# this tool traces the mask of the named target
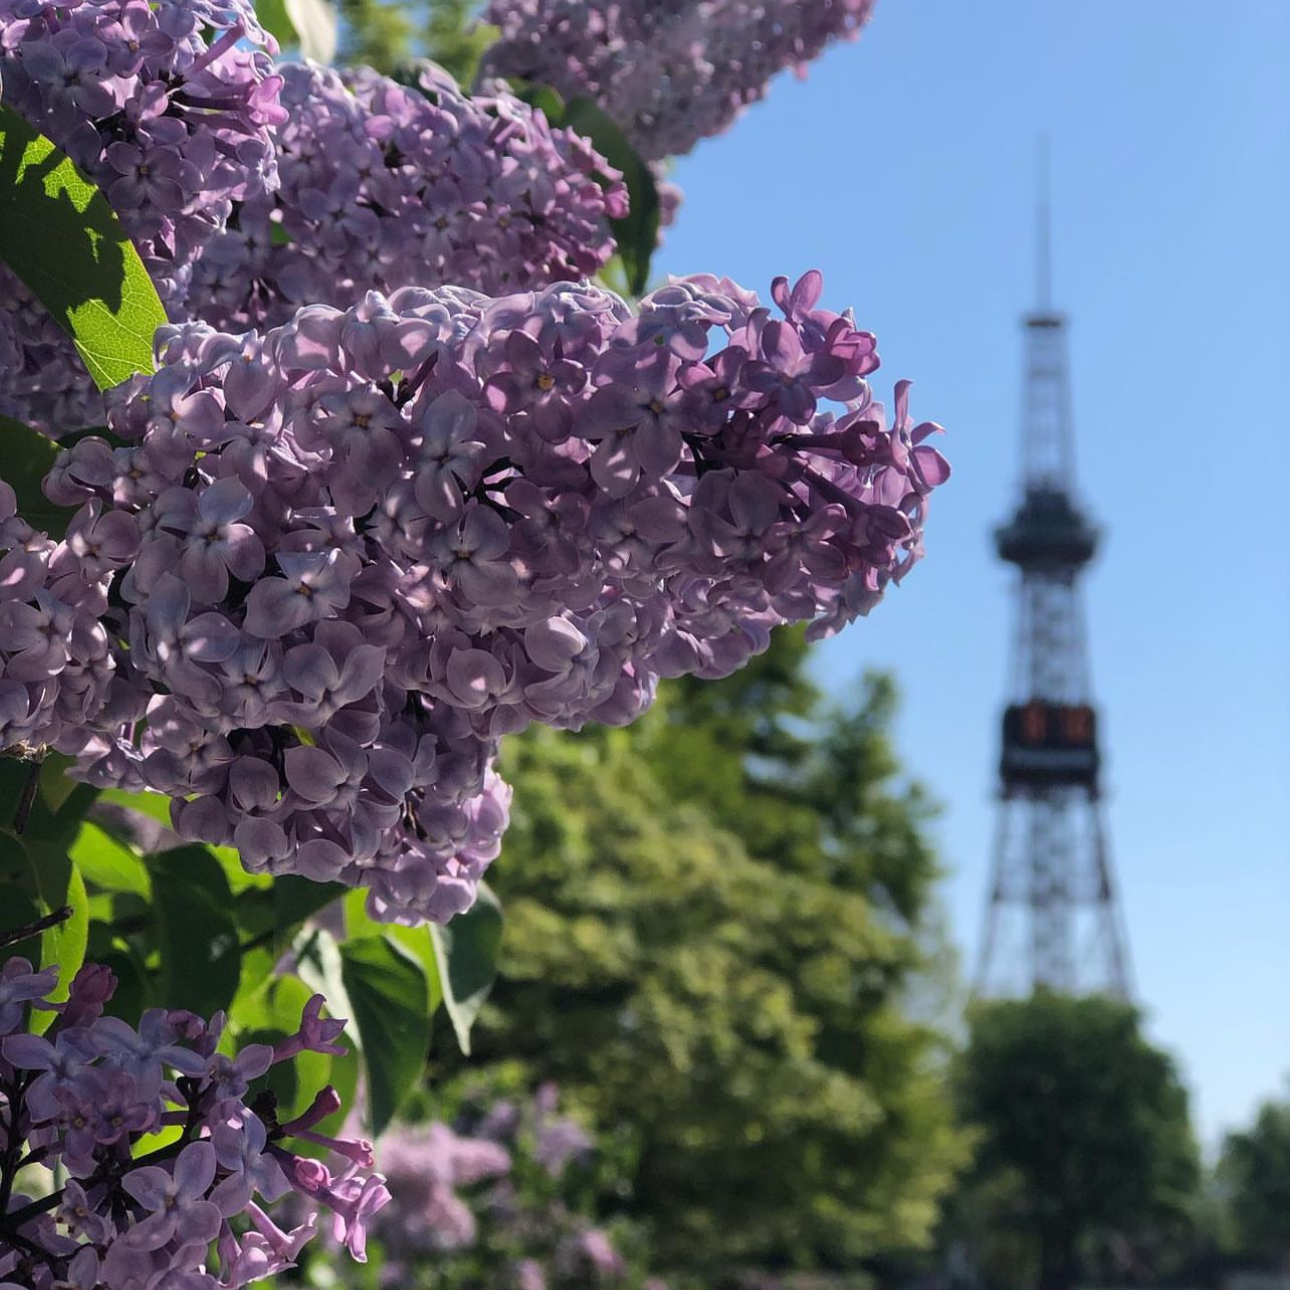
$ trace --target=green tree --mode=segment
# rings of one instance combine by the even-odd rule
[[[711,1277],[740,1264],[784,1267],[847,1266],[925,1244],[964,1147],[946,1093],[944,1041],[934,1027],[911,1016],[906,1002],[932,949],[925,913],[937,866],[925,836],[926,801],[900,778],[887,733],[895,698],[888,681],[870,679],[860,703],[831,713],[807,678],[801,637],[780,633],[771,651],[733,679],[709,687],[672,686],[640,727],[572,736],[533,731],[507,748],[504,766],[516,785],[515,822],[494,875],[508,915],[497,987],[476,1034],[477,1059],[522,1061],[534,1081],[552,1079],[605,1130],[630,1129],[639,1147],[629,1206],[652,1223],[659,1264]]]
[[[1219,1195],[1223,1198],[1226,1222],[1225,1243],[1231,1253],[1283,1272],[1290,1272],[1290,1129],[1290,1101],[1269,1100],[1261,1106],[1251,1128],[1226,1136],[1216,1171]]]
[[[978,1005],[970,1017],[970,1040],[962,1060],[960,1085],[964,1118],[979,1132],[978,1152],[959,1220],[986,1236],[976,1242],[989,1278],[993,1252],[1014,1275],[1029,1268],[1043,1290],[1065,1290],[1109,1248],[1131,1270],[1133,1250],[1150,1249],[1163,1233],[1184,1231],[1198,1181],[1198,1159],[1189,1121],[1187,1095],[1170,1056],[1151,1046],[1142,1034],[1140,1014],[1131,1005],[1101,996],[1072,997],[1041,990],[1029,999]]]

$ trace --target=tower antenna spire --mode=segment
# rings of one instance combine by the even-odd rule
[[[1037,309],[1045,313],[1051,309],[1051,229],[1049,139],[1047,134],[1041,134],[1037,147],[1037,186],[1038,194],[1036,219],[1037,223],[1036,251],[1037,255],[1036,277]]]

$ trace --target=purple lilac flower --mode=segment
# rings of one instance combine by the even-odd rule
[[[734,284],[706,276],[672,281],[632,311],[613,293],[573,283],[495,299],[457,288],[372,294],[346,311],[310,305],[267,334],[226,335],[196,323],[162,333],[159,372],[113,391],[111,423],[126,450],[89,436],[59,456],[46,487],[54,501],[85,504],[62,546],[36,539],[10,514],[12,576],[0,601],[0,699],[8,739],[39,740],[62,689],[75,695],[79,741],[57,730],[56,745],[79,755],[79,773],[95,784],[151,788],[173,798],[173,825],[183,836],[238,847],[248,869],[362,886],[377,919],[444,922],[468,907],[505,831],[510,792],[492,769],[500,737],[536,721],[558,728],[631,721],[650,705],[660,676],[724,677],[766,646],[774,625],[807,620],[818,637],[869,611],[918,558],[928,495],[949,469],[926,440],[935,425],[910,426],[904,382],[890,424],[867,384],[878,363],[874,339],[846,315],[819,309],[820,277],[772,285],[782,319]],[[83,603],[103,620],[81,631],[73,619]]]
[[[548,1083],[520,1103],[505,1098],[483,1109],[467,1104],[450,1125],[440,1121],[390,1127],[377,1150],[391,1201],[372,1226],[386,1256],[385,1270],[393,1277],[408,1275],[476,1245],[485,1258],[505,1248],[508,1257],[496,1273],[496,1284],[519,1290],[596,1285],[618,1279],[626,1265],[607,1234],[570,1209],[559,1183],[572,1158],[590,1159],[596,1151],[591,1137],[572,1120],[559,1115],[557,1089]]]
[[[245,1103],[247,1071],[259,1075],[279,1056],[262,1045],[250,1045],[231,1058],[216,1052],[223,1020],[206,1023],[186,1012],[153,1009],[134,1027],[101,1014],[116,985],[108,969],[87,964],[72,981],[64,1004],[42,1003],[57,985],[57,971],[34,972],[25,960],[14,957],[0,969],[0,1157],[11,1163],[24,1157],[51,1175],[52,1199],[11,1196],[6,1229],[0,1233],[0,1285],[33,1290],[176,1290],[236,1290],[291,1267],[317,1228],[317,1208],[329,1209],[352,1255],[363,1258],[366,1226],[389,1197],[380,1175],[372,1174],[371,1146],[313,1132],[320,1114],[281,1125]],[[321,998],[306,1007],[300,1034],[280,1045],[287,1057],[338,1034],[341,1023],[321,1020]],[[305,1219],[287,1231],[275,1225],[256,1198],[266,1206],[290,1197]],[[59,1014],[43,1037],[23,1027],[24,1005],[34,1003]],[[288,1144],[296,1135],[333,1152],[337,1170],[293,1152]],[[173,1124],[184,1127],[179,1145],[148,1152],[139,1139]],[[339,1097],[329,1087],[314,1102],[326,1115],[339,1108]]]
[[[181,317],[193,261],[213,236],[225,227],[235,203],[260,198],[276,184],[276,160],[270,130],[286,118],[276,100],[280,83],[267,54],[277,47],[260,27],[247,0],[214,5],[201,0],[76,0],[47,4],[0,0],[0,74],[4,103],[52,139],[103,189],[138,249],[172,316]],[[8,270],[0,270],[0,311],[18,315],[12,333],[18,351],[11,363],[0,361],[0,401],[31,422],[59,431],[102,420],[102,406],[70,342]]]
[[[687,153],[700,139],[725,131],[747,105],[764,97],[770,79],[789,66],[804,74],[805,65],[836,39],[854,39],[871,14],[874,0],[700,0],[696,3],[652,0],[490,0],[482,17],[502,30],[499,39],[485,54],[484,72],[552,86],[567,98],[591,97],[623,128],[635,148],[647,161]]]
[[[236,219],[216,238],[195,270],[193,306],[201,317],[220,326],[243,327],[284,323],[298,305],[321,302],[344,307],[361,301],[366,291],[451,283],[488,292],[520,290],[595,273],[614,251],[606,218],[626,214],[626,192],[619,175],[576,134],[549,126],[544,115],[504,92],[471,98],[438,66],[424,64],[415,87],[405,87],[366,69],[344,74],[311,65],[283,65],[282,103],[290,115],[276,135],[281,186],[276,194],[256,194],[238,207]],[[354,435],[347,409],[337,408],[338,424],[318,431],[333,438],[340,432],[377,481],[397,463],[400,445],[373,435]]]

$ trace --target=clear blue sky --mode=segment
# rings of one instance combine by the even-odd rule
[[[1180,1058],[1205,1141],[1247,1119],[1259,1098],[1281,1092],[1290,1069],[1290,740],[1287,387],[1290,382],[1290,4],[1283,0],[1089,0],[1077,5],[1018,0],[882,0],[863,39],[831,51],[801,84],[787,77],[725,137],[705,143],[675,171],[688,199],[657,264],[664,272],[718,271],[764,291],[773,275],[821,267],[829,306],[854,305],[861,324],[877,332],[884,361],[877,385],[913,377],[913,413],[942,422],[956,476],[934,499],[925,562],[873,615],[821,648],[819,667],[830,685],[844,686],[869,665],[896,670],[904,698],[897,736],[906,762],[943,801],[944,896],[955,937],[970,964],[979,934],[989,855],[996,731],[1010,629],[1008,575],[991,554],[987,533],[1014,501],[1017,484],[1022,311],[1032,302],[1034,141],[1042,131],[1052,138],[1055,302],[1072,316],[1073,380],[1082,495],[1108,532],[1103,554],[1086,579],[1094,685],[1104,713],[1113,855],[1121,882],[1137,985],[1153,1036]]]

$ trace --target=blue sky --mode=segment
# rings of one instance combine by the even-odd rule
[[[1081,493],[1108,537],[1085,583],[1094,685],[1103,713],[1113,857],[1121,884],[1138,992],[1152,1035],[1180,1058],[1205,1141],[1246,1120],[1260,1098],[1283,1091],[1290,1068],[1290,790],[1290,616],[1287,375],[1290,371],[1290,5],[1283,0],[1132,0],[1059,5],[1026,0],[882,0],[862,40],[833,49],[802,84],[787,76],[724,137],[705,143],[674,172],[688,199],[655,267],[667,272],[717,271],[765,291],[773,275],[822,268],[828,306],[854,305],[861,324],[877,332],[884,361],[876,386],[913,377],[913,413],[942,422],[956,476],[934,499],[924,564],[872,615],[820,649],[819,668],[830,686],[844,686],[868,666],[894,669],[905,697],[897,733],[904,759],[946,805],[939,827],[950,925],[969,965],[979,936],[994,813],[992,772],[1010,629],[1009,573],[991,555],[988,532],[1011,506],[1017,489],[1022,313],[1033,300],[1034,141],[1051,137],[1055,304],[1069,313]]]

